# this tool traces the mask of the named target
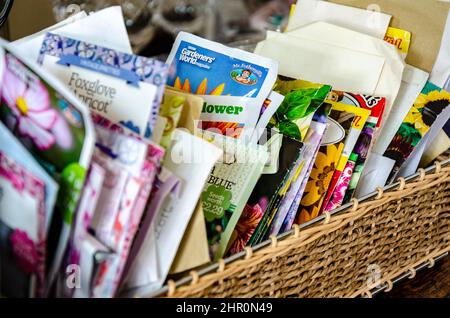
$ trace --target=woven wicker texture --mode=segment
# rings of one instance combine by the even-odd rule
[[[193,280],[191,284],[176,288],[174,282],[169,282],[169,297],[352,297],[369,295],[374,283],[392,285],[391,281],[398,276],[411,270],[411,277],[415,274],[413,268],[425,262],[435,263],[431,259],[450,250],[450,166],[444,167],[438,163],[435,170],[427,174],[423,171],[419,177],[409,182],[401,182],[398,188],[385,192],[380,189],[377,198],[363,202],[354,201],[353,207],[320,223],[301,231],[297,226],[294,234],[282,240],[272,239],[272,245],[254,252],[248,248],[247,257],[227,265],[222,262],[217,272],[200,277],[196,273],[192,273]],[[378,272],[380,280],[374,281]]]

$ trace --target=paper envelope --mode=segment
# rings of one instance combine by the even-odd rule
[[[411,46],[406,61],[409,64],[424,70],[430,72],[436,59],[450,6],[449,0],[382,0],[329,0],[330,2],[342,4],[363,9],[367,9],[385,12],[393,16],[391,23],[392,27],[403,29],[412,33]],[[436,85],[440,84],[433,81]]]
[[[211,261],[209,254],[207,235],[205,222],[205,218],[201,200],[198,204],[182,240],[175,259],[170,270],[170,274],[177,274],[203,265]]]
[[[280,67],[281,75],[332,85],[333,89],[369,95],[386,97],[386,103],[385,118],[388,115],[399,90],[405,64],[394,46],[389,44],[382,40],[364,34],[323,22],[317,22],[284,34],[269,32],[266,40],[258,44],[255,52],[278,60]]]
[[[269,32],[266,40],[258,44],[255,53],[277,60],[279,63],[279,74],[285,76],[297,79],[301,79],[313,82],[332,85],[334,89],[355,92],[362,92],[373,95],[376,89],[385,61],[384,57],[370,54],[334,45],[330,43],[325,43],[312,39],[305,38],[301,35],[285,34],[281,34],[273,32]]]
[[[373,96],[379,96],[386,97],[386,106],[384,118],[387,118],[400,87],[405,64],[396,47],[382,40],[354,31],[327,23],[322,22],[318,22],[290,32],[289,35],[298,36],[312,40],[317,39],[320,41],[356,51],[384,58],[385,60],[378,82],[375,89],[372,93]],[[345,84],[350,74],[343,73],[343,83],[339,83],[332,88],[340,90],[339,85]],[[366,94],[366,92],[353,89],[348,90],[348,92]],[[352,79],[352,81],[360,81],[365,82],[367,78],[364,77],[356,79]],[[352,60],[345,60],[349,63],[356,63]],[[365,76],[370,76],[370,73]]]
[[[174,134],[172,145],[166,156],[164,167],[182,180],[179,198],[170,209],[164,210],[162,214],[155,216],[155,222],[159,224],[154,224],[155,236],[154,240],[148,240],[149,244],[137,257],[138,266],[132,266],[126,280],[126,288],[142,287],[149,293],[162,287],[175,258],[184,234],[195,210],[207,179],[213,167],[222,154],[222,150],[207,141],[177,129]],[[144,259],[152,261],[151,250],[156,250],[157,258],[157,268],[151,267]]]
[[[131,54],[132,50],[125,25],[123,21],[122,11],[120,6],[114,6],[97,12],[88,16],[84,13],[79,13],[76,17],[72,17],[54,26],[22,39],[13,42],[12,46],[34,61],[38,59],[39,54],[42,43],[47,32],[51,32],[56,34],[86,42],[104,46],[118,51]]]
[[[355,197],[360,198],[366,195],[373,193],[377,187],[384,187],[393,168],[395,163],[395,161],[389,158],[379,155],[375,154],[371,154],[366,163],[366,165],[363,171],[364,173],[361,177],[360,181],[357,188],[355,192]]]
[[[318,0],[298,0],[295,10],[289,21],[288,28],[288,32],[314,22],[321,21],[331,23],[373,36],[380,39],[384,38],[391,19],[390,15],[371,10],[366,10],[337,4],[330,2]]]
[[[384,122],[374,144],[372,151],[378,154],[384,154],[390,143],[394,137],[413,104],[427,82],[429,74],[417,68],[407,65],[403,74],[402,83],[393,107],[389,116],[389,119],[384,121]]]

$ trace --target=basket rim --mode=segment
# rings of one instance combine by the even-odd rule
[[[435,161],[435,164],[426,168],[417,170],[417,172],[405,178],[399,178],[394,182],[383,187],[381,191],[386,192],[401,186],[401,182],[410,182],[418,178],[423,174],[430,174],[439,170],[438,166],[443,167],[450,165],[450,157],[442,161]],[[122,296],[124,297],[143,298],[149,298],[167,295],[170,289],[167,281],[166,284],[161,288],[157,290],[152,289],[148,286],[139,287],[123,291]],[[224,259],[211,263],[203,268],[195,271],[199,278],[218,271],[221,266],[226,266],[244,258],[248,255],[246,251],[241,252]],[[304,230],[309,228],[324,221],[328,218],[339,214],[346,211],[354,206],[354,202],[350,202],[332,211],[328,214],[324,214],[314,219],[299,226],[299,230]],[[189,284],[193,282],[193,277],[191,274],[180,279],[173,283],[176,289]],[[251,248],[254,253],[269,246],[272,244],[272,238]],[[379,190],[355,200],[359,203],[375,198],[379,195]],[[291,236],[295,233],[295,229],[290,230],[273,238],[280,241]]]

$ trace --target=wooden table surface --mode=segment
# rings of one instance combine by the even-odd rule
[[[450,298],[450,255],[436,263],[434,267],[430,269],[426,268],[416,274],[418,275],[413,279],[401,282],[394,286],[393,290],[388,293],[382,293],[377,297],[386,298]]]

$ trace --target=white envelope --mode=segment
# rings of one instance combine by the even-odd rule
[[[179,246],[202,192],[207,179],[213,167],[217,161],[222,155],[223,151],[211,143],[178,129],[175,131],[171,147],[164,161],[164,166],[182,180],[179,199],[171,210],[175,212],[164,216],[164,221],[158,225],[158,230],[159,236],[156,237],[145,252],[151,256],[150,249],[156,249],[157,261],[158,279],[154,280],[155,276],[150,268],[133,268],[127,278],[127,286],[132,288],[142,286],[145,293],[150,293],[162,287],[165,281],[175,257]],[[159,217],[155,215],[155,220]]]
[[[442,39],[440,50],[436,61],[430,76],[430,81],[436,85],[443,88],[445,90],[450,90],[450,14],[447,19],[447,20]]]
[[[335,88],[342,91],[363,92],[367,94],[373,94],[377,86],[385,61],[384,57],[371,55],[345,48],[313,40],[306,39],[288,34],[281,34],[273,32],[268,32],[267,40],[258,44],[255,53],[277,60],[279,63],[279,74],[293,78],[307,80],[312,82],[331,85]]]
[[[321,21],[330,23],[353,30],[381,39],[383,39],[389,26],[391,16],[380,12],[367,10],[346,6],[325,1],[315,0],[298,0],[295,10],[289,21],[288,28],[288,32],[311,23]]]
[[[371,151],[378,154],[383,155],[397,132],[412,106],[426,84],[429,74],[417,68],[407,65],[406,65],[402,81],[399,92],[394,104],[395,105],[392,109],[387,120],[385,119]]]
[[[386,97],[386,104],[385,119],[398,93],[400,86],[405,63],[395,47],[382,40],[354,31],[323,22],[316,22],[284,34],[269,32],[267,39],[258,45],[256,52],[278,60],[280,69],[286,72],[288,76],[330,85],[337,90]],[[279,43],[284,45],[277,49]]]
[[[360,181],[355,192],[355,198],[361,198],[369,194],[373,193],[377,187],[384,187],[394,166],[395,161],[389,158],[373,153],[368,157]]]
[[[79,14],[49,28],[28,37],[14,41],[11,45],[32,60],[37,61],[42,44],[46,33],[50,32],[67,37],[113,49],[122,52],[132,54],[132,50],[125,25],[123,21],[123,14],[120,6],[114,6],[102,10],[87,16],[84,12]]]
[[[329,43],[346,48],[385,58],[385,63],[381,74],[380,75],[378,84],[375,90],[371,95],[386,97],[386,106],[384,118],[387,118],[400,87],[403,73],[405,67],[405,63],[397,48],[381,39],[374,38],[365,34],[340,27],[328,23],[318,22],[296,30],[289,32],[290,35],[299,36],[313,40],[316,39],[325,43]],[[365,92],[352,89],[346,91],[364,94]],[[347,79],[344,76],[343,83],[338,83],[339,85],[344,84]],[[337,84],[333,89],[341,90]],[[366,78],[360,78],[361,81],[366,81]],[[353,61],[347,59],[347,62],[352,63]]]

